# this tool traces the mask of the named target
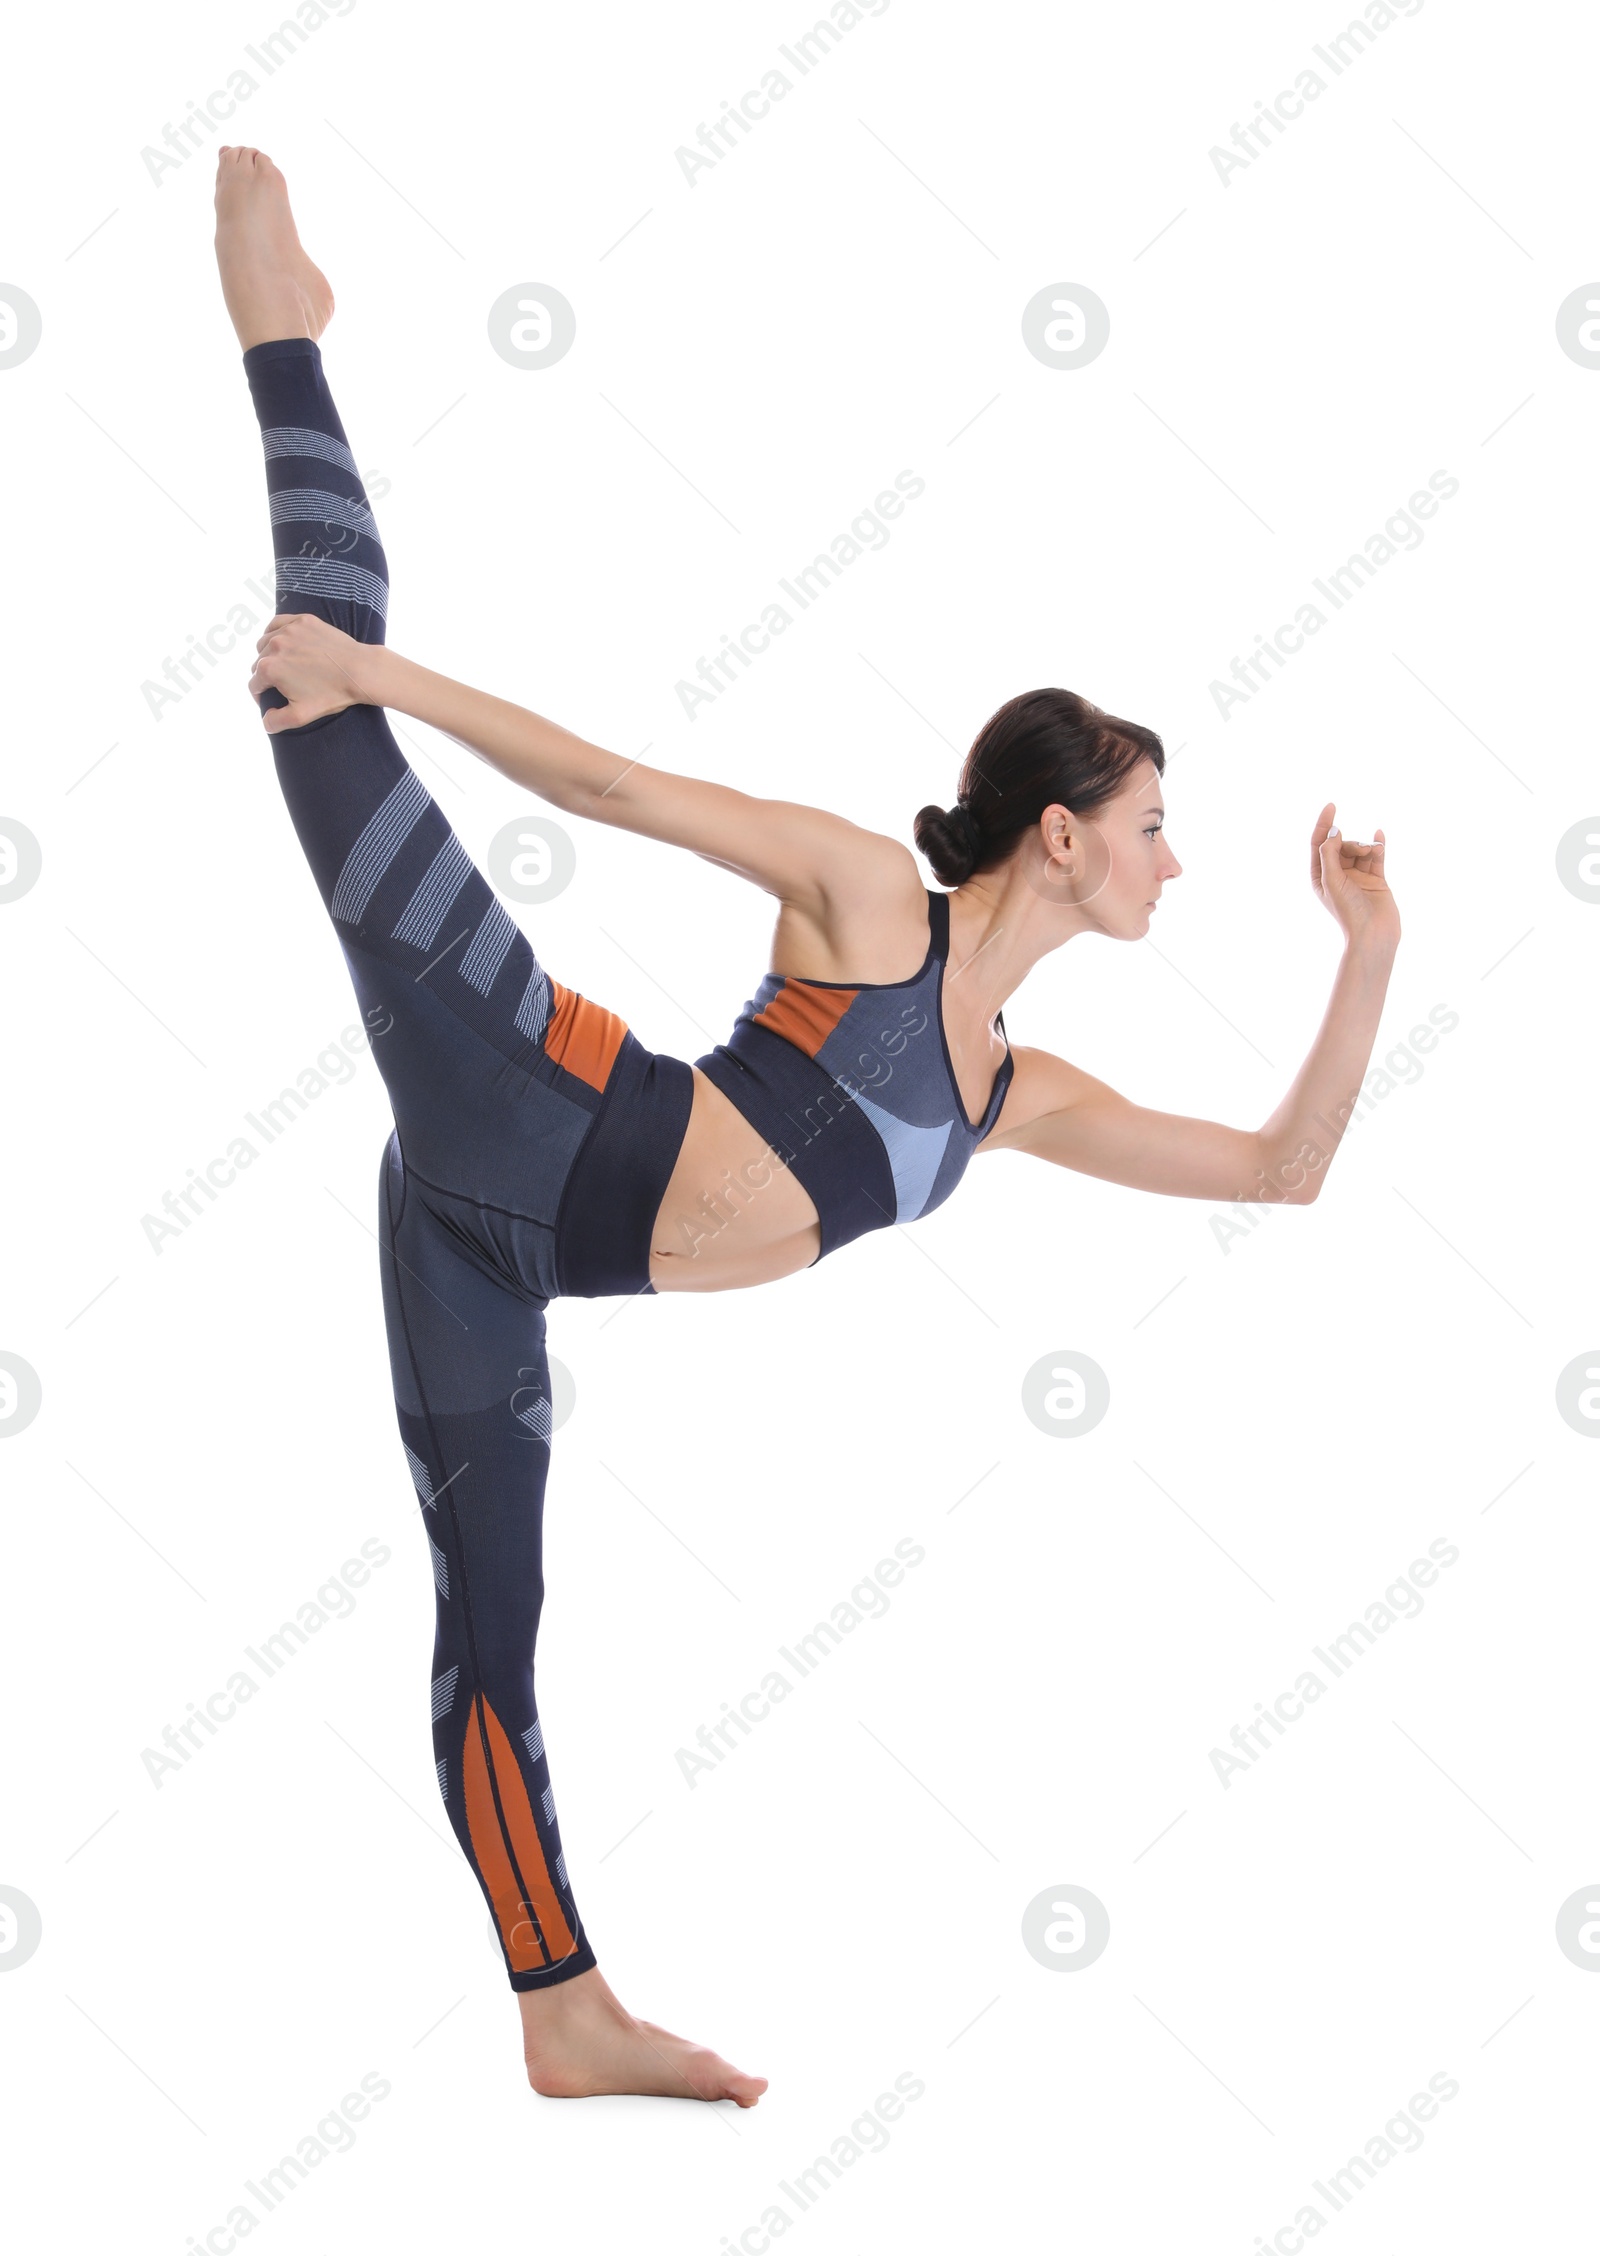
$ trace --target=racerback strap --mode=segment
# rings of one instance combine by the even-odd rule
[[[924,888],[928,893],[930,944],[932,955],[942,964],[948,960],[950,934],[949,903],[948,895],[930,888]]]

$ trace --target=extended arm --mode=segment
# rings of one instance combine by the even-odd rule
[[[1308,1055],[1281,1103],[1259,1129],[1251,1131],[1139,1107],[1103,1082],[1045,1051],[1021,1050],[999,1124],[983,1147],[1022,1150],[1072,1169],[1137,1188],[1183,1197],[1309,1203],[1315,1199],[1352,1111],[1375,1041],[1399,936],[1398,915],[1383,876],[1383,834],[1370,846],[1344,843],[1327,825],[1333,809],[1327,808],[1312,842],[1313,885],[1345,930],[1345,945],[1326,1012]]]
[[[249,686],[253,695],[275,686],[290,703],[265,715],[268,731],[294,727],[354,703],[383,706],[437,728],[517,783],[560,809],[684,848],[745,878],[827,927],[834,905],[873,893],[891,868],[904,889],[902,865],[916,876],[907,850],[830,812],[797,803],[761,799],[725,786],[664,771],[600,748],[536,713],[423,668],[383,645],[361,645],[307,614],[289,614],[270,621]]]

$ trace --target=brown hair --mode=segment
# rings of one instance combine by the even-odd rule
[[[1162,774],[1166,757],[1160,737],[1149,729],[1108,714],[1087,699],[1058,687],[1021,693],[998,709],[980,729],[962,767],[956,805],[946,811],[930,804],[918,811],[913,828],[914,841],[942,884],[952,887],[1005,859],[1018,837],[1036,824],[1046,807],[1059,803],[1087,821],[1116,796],[1136,768],[1147,758]]]

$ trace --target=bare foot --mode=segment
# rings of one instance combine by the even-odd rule
[[[544,2096],[567,2098],[608,2094],[633,2094],[713,2101],[730,2098],[743,2108],[755,2105],[767,2087],[767,2079],[739,2072],[707,2048],[692,2044],[627,2012],[596,1969],[546,1989],[517,1993],[523,2021],[525,2059],[531,2087]]]
[[[254,148],[225,146],[220,148],[215,201],[217,218],[215,242],[225,302],[242,347],[291,337],[319,338],[335,310],[331,287],[301,247],[291,212],[285,178],[268,157]]]

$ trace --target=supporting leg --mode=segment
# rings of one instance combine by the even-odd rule
[[[436,1593],[436,1634],[431,1690],[436,1769],[449,1820],[488,1900],[513,1990],[535,1990],[588,1971],[596,1962],[577,1913],[560,1842],[534,1683],[534,1652],[543,1598],[542,1520],[552,1436],[543,1301],[517,1294],[487,1270],[405,1175],[396,1138],[384,1156],[381,1191],[384,1302],[399,1423],[428,1538]]]

